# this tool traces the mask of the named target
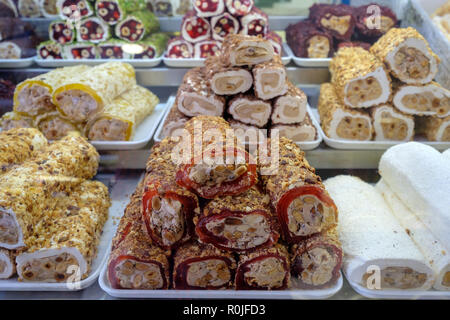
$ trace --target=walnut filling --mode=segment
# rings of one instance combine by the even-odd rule
[[[252,102],[244,99],[232,104],[230,112],[236,120],[239,120],[245,123],[250,123],[256,125],[261,126],[265,125],[271,112],[271,105],[263,101],[259,102]]]
[[[384,34],[385,33],[395,25],[395,24],[394,20],[387,16],[381,16],[380,19],[380,26],[379,30]],[[370,19],[366,18],[365,20],[364,18],[364,23],[369,29],[373,28],[373,21]]]
[[[286,276],[286,271],[284,267],[283,262],[281,259],[274,257],[269,257],[264,259],[253,262],[248,265],[249,269],[248,271],[244,273],[244,280],[249,286],[260,287],[276,288],[281,287]]]
[[[88,137],[90,140],[107,141],[123,141],[127,139],[127,133],[129,125],[127,122],[117,119],[102,118],[95,122],[92,126],[89,131]]]
[[[395,53],[394,58],[394,67],[397,73],[406,78],[421,79],[425,78],[430,72],[431,65],[430,63],[430,59],[421,51],[413,47],[404,46]]]
[[[196,183],[202,185],[211,186],[218,185],[224,182],[229,182],[237,179],[247,171],[247,166],[244,164],[237,166],[233,164],[231,165],[224,165],[220,164],[216,165],[209,165],[205,163],[200,163],[191,168],[189,175],[189,178]]]
[[[322,220],[327,220],[328,216],[333,215],[333,208],[329,207],[313,195],[302,195],[293,200],[288,207],[288,228],[290,232],[297,236],[304,236],[319,232],[321,231]]]
[[[185,226],[182,204],[176,200],[168,198],[161,198],[155,195],[152,199],[152,213],[150,221],[153,231],[161,238],[164,245],[171,245],[179,240],[183,237]]]
[[[420,112],[427,112],[432,111],[436,112],[438,116],[443,116],[450,112],[450,97],[446,97],[440,98],[436,97],[431,91],[419,93],[409,94],[404,95],[400,102],[409,109],[416,110]]]
[[[421,287],[425,283],[427,279],[427,275],[414,270],[408,267],[387,267],[381,270],[381,288],[402,289],[412,289]],[[367,283],[367,279],[372,275],[365,273],[363,277],[363,283]]]
[[[296,99],[290,99],[295,101],[288,101],[290,100],[286,98],[287,102],[283,105],[282,110],[282,114],[285,119],[298,119],[298,118],[300,114],[300,109],[298,104],[291,105],[288,103],[293,102],[297,102]]]
[[[383,94],[383,90],[379,81],[375,77],[371,76],[364,79],[360,79],[351,81],[348,85],[347,89],[345,93],[346,94],[346,98],[352,106],[357,106],[364,102],[374,100],[378,98]]]
[[[309,39],[308,42],[307,53],[309,58],[327,58],[329,54],[330,49],[330,45],[329,41],[327,37],[318,35],[319,36],[314,36]]]
[[[154,263],[148,262],[140,262],[130,259],[126,259],[118,263],[115,267],[115,274],[121,287],[125,288],[136,289],[157,289],[162,288],[164,282],[163,277],[161,274],[159,266]]]
[[[278,90],[280,86],[281,79],[280,78],[280,74],[276,72],[262,72],[264,73],[260,75],[261,86],[262,92],[265,94],[269,94],[273,93],[274,90]]]
[[[213,113],[215,114],[217,113],[217,109],[214,105],[214,104],[204,99],[197,97],[189,95],[188,95],[183,99],[182,103],[183,107],[194,114],[203,114],[203,112]]]
[[[278,129],[280,137],[285,137],[297,142],[298,141],[310,141],[314,140],[316,135],[316,131],[314,127],[309,125],[307,125],[296,127],[278,125],[278,126],[271,128],[274,129]]]
[[[227,265],[223,260],[219,259],[209,259],[207,260],[199,261],[190,263],[187,272],[186,280],[188,285],[191,286],[201,287],[204,288],[209,286],[214,287],[219,287],[224,285],[231,280],[231,274],[229,269]]]
[[[450,271],[449,271],[447,272],[446,272],[442,280],[442,285],[445,286],[450,287]]]
[[[11,119],[3,119],[2,123],[1,124],[2,130],[6,130],[5,131],[15,128],[29,128],[33,127],[31,123],[31,121],[28,121],[24,119],[15,120]]]
[[[450,126],[447,126],[444,131],[442,135],[442,136],[441,140],[444,141],[450,141]]]
[[[341,35],[344,35],[348,30],[350,26],[351,17],[350,15],[342,16],[336,16],[329,14],[328,14],[320,20],[321,25],[324,27],[335,31]]]
[[[51,96],[47,87],[41,86],[37,84],[32,84],[31,86],[27,86],[22,89],[18,94],[18,100],[17,111],[32,115],[36,115],[42,113],[52,110],[54,106],[51,101]]]
[[[370,122],[366,119],[361,117],[355,116],[356,117],[349,116],[345,116],[339,123],[336,129],[336,133],[339,137],[343,139],[356,140],[366,140],[370,139],[371,133],[371,126]]]
[[[235,75],[233,76],[223,76],[213,77],[214,85],[217,91],[221,93],[225,93],[234,92],[232,93],[242,92],[240,89],[243,85],[245,81],[244,77],[239,75]]]
[[[269,57],[269,53],[266,48],[253,46],[243,46],[236,50],[236,54],[235,61],[236,65],[249,65],[269,60],[264,57]]]
[[[316,247],[304,253],[296,259],[296,267],[300,269],[299,275],[302,281],[307,284],[314,286],[319,286],[325,284],[331,280],[333,276],[333,271],[337,264],[336,257],[329,253],[325,248],[320,247]]]
[[[408,127],[407,123],[403,120],[392,115],[391,113],[385,111],[381,113],[381,117],[380,122],[383,132],[385,138],[391,140],[404,140],[408,133]]]
[[[0,211],[0,243],[12,245],[18,243],[19,239],[19,231],[17,228],[16,223],[13,216],[10,214],[1,210]]]
[[[60,107],[67,117],[68,117],[74,121],[84,121],[90,116],[96,112],[99,106],[96,101],[92,96],[87,93],[83,91],[74,89],[75,90],[68,90],[61,93],[56,98],[58,102]]]
[[[22,276],[25,281],[61,282],[67,280],[68,277],[74,274],[74,270],[68,267],[74,266],[79,269],[79,265],[77,259],[72,255],[64,252],[60,254],[36,259],[30,259],[26,262],[25,262],[21,268],[21,272]]]
[[[212,220],[211,222],[207,223],[206,228],[215,235],[219,237],[225,237],[230,243],[226,246],[235,249],[242,249],[253,248],[265,243],[268,239],[271,233],[270,223],[265,217],[259,214],[248,214],[241,217],[237,216],[231,216],[224,218]]]
[[[76,130],[75,126],[57,117],[53,118],[47,119],[39,123],[38,127],[40,131],[44,134],[47,139],[51,140],[55,140],[59,139],[63,137],[70,131]]]

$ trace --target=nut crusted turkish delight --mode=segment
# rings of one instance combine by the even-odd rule
[[[336,95],[333,85],[329,83],[325,83],[321,85],[318,107],[320,118],[321,126],[326,135],[330,138],[335,139],[356,140],[367,141],[372,139],[372,131],[373,133],[372,121],[368,113],[364,111],[356,110],[342,105]]]
[[[241,254],[239,257],[238,267],[236,273],[235,285],[237,290],[280,290],[287,289],[291,286],[289,253],[286,248],[281,244],[277,244],[270,248],[264,248],[245,254]]]
[[[242,28],[240,32],[241,34],[251,36],[263,36],[263,37],[267,34],[268,30],[268,16],[262,11],[256,7],[253,7],[251,11],[247,14],[241,17],[240,21]]]
[[[177,37],[173,38],[168,42],[167,47],[167,51],[165,56],[169,58],[193,58],[194,52],[194,50],[192,44],[181,37]]]
[[[211,36],[211,26],[207,18],[200,17],[196,15],[194,10],[190,10],[183,18],[181,29],[181,36],[187,41],[194,43],[209,39]]]
[[[450,116],[443,118],[438,118],[430,116],[420,117],[418,125],[418,130],[425,134],[426,138],[430,141],[450,141]]]
[[[388,73],[385,69],[383,63],[368,51],[358,47],[348,48],[349,47],[340,49],[330,62],[330,70],[332,77],[332,83],[334,84],[336,93],[342,104],[354,108],[366,108],[387,102],[391,94],[391,80]]]
[[[343,40],[349,40],[353,34],[355,26],[354,9],[348,5],[343,4],[339,5],[315,4],[309,9],[309,19],[312,20],[317,27],[329,31],[336,39]]]
[[[247,124],[254,125],[258,127],[263,127],[268,123],[270,116],[272,112],[272,107],[270,101],[265,101],[257,98],[251,94],[240,94],[231,99],[228,104],[228,111],[236,121],[237,120]]]
[[[36,46],[38,43],[38,38],[33,35],[26,35],[21,37],[12,39],[5,40],[0,43],[0,59],[14,59],[27,58],[36,55]]]
[[[204,68],[197,67],[188,71],[184,77],[183,82],[178,91],[176,101],[179,111],[189,117],[201,115],[219,116],[223,114],[225,106],[225,98],[214,93],[209,84],[209,79],[206,79]]]
[[[215,40],[223,41],[226,36],[230,34],[234,34],[238,33],[239,29],[239,21],[230,14],[226,12],[222,14],[211,18],[211,22],[212,36]]]
[[[273,214],[270,205],[270,198],[257,187],[253,187],[241,194],[236,196],[231,196],[219,197],[209,202],[203,210],[203,214],[198,220],[196,224],[196,232],[201,242],[211,244],[220,249],[228,251],[248,252],[260,248],[270,246],[277,242],[279,235],[277,231],[276,219]]]
[[[225,62],[230,65],[235,66],[250,66],[272,60],[274,56],[274,50],[272,45],[270,42],[259,37],[253,37],[237,34],[233,34],[226,37],[223,43],[222,50],[222,55]]]
[[[218,56],[220,52],[220,49],[222,44],[220,41],[214,40],[203,40],[205,41],[201,41],[194,44],[194,58],[207,58],[213,56]]]
[[[3,131],[5,131],[16,128],[33,128],[33,124],[34,120],[32,117],[24,116],[16,112],[12,111],[13,112],[8,112],[3,115],[0,119],[0,127],[1,127]]]
[[[110,36],[109,26],[104,21],[97,17],[87,17],[81,21],[77,27],[77,38],[78,42],[85,42],[98,43],[107,40]]]
[[[0,248],[0,279],[7,279],[11,277],[15,274],[16,270],[15,263],[15,258],[13,252],[13,251],[8,250]]]
[[[397,25],[397,18],[394,12],[389,8],[385,6],[381,6],[376,4],[368,4],[370,5],[361,6],[355,9],[356,24],[356,28],[359,33],[364,36],[373,38],[374,37],[379,37],[386,33],[390,29]],[[380,16],[373,17],[378,14]]]
[[[438,56],[434,54],[425,38],[412,27],[406,28],[392,28],[371,47],[370,52],[375,55],[378,59],[384,63],[393,76],[408,84],[424,84],[433,80],[437,72],[440,60]]]
[[[311,21],[307,20],[305,21],[301,21],[295,24],[288,26],[286,30],[286,38],[289,46],[297,57],[310,58],[324,58],[331,57],[334,51],[333,48],[333,38],[328,32],[318,29]]]
[[[132,12],[125,17],[115,25],[115,34],[118,38],[126,41],[135,42],[142,40],[153,32],[159,30],[159,21],[157,17],[152,12],[145,10],[142,11]]]
[[[74,42],[75,38],[75,30],[71,27],[70,27],[66,21],[54,21],[50,23],[49,28],[49,38],[53,41],[62,44],[66,44]]]
[[[254,0],[225,0],[227,9],[233,16],[243,16],[249,13],[252,9],[254,4]]]
[[[450,115],[450,91],[444,88],[434,81],[424,85],[398,85],[393,96],[393,103],[397,109],[408,114],[432,116],[445,117]]]
[[[255,93],[255,96],[259,98],[264,100],[268,100],[285,94],[288,90],[286,70],[283,64],[279,55],[274,55],[273,60],[255,65],[252,70],[254,82],[253,88]]]
[[[305,118],[307,113],[307,98],[304,92],[300,89],[287,80],[287,92],[281,96],[277,97],[273,102],[273,112],[271,116],[271,120],[273,124],[293,124],[302,122]]]
[[[50,40],[40,43],[37,47],[37,56],[41,59],[63,59],[63,48],[61,44]]]
[[[173,285],[174,289],[188,289],[192,290],[217,289],[223,289],[232,287],[234,283],[234,278],[236,266],[236,262],[232,254],[220,250],[210,245],[194,242],[190,242],[177,249],[174,258]]]
[[[189,118],[179,111],[177,105],[174,103],[170,110],[168,115],[163,125],[162,134],[163,138],[171,136],[176,132],[176,130],[184,128],[185,123],[189,120]]]
[[[414,120],[413,116],[402,113],[404,112],[399,111],[389,104],[385,104],[374,107],[370,112],[373,120],[374,140],[379,141],[393,140],[398,141],[407,141],[412,140],[414,133]]]
[[[275,129],[279,131],[279,137],[285,137],[295,142],[312,141],[316,139],[317,135],[317,130],[313,124],[308,114],[306,114],[304,119],[302,122],[294,124],[279,124],[273,125],[270,129],[271,131],[275,130]]]
[[[193,0],[192,3],[195,10],[197,14],[197,16],[202,17],[213,17],[219,15],[223,13],[225,9],[225,0]]]

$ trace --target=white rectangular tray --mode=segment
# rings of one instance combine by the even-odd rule
[[[199,67],[204,66],[204,61],[207,59],[203,58],[170,58],[164,57],[163,59],[165,64],[170,67]],[[291,52],[288,48],[287,44],[283,43],[282,48],[283,46],[283,54],[281,58],[283,65],[287,65],[291,60],[291,56],[292,56]]]
[[[297,142],[296,144],[303,150],[312,150],[318,147],[322,141],[322,134],[320,131],[320,125],[312,114],[311,109],[309,105],[307,105],[307,110],[316,129],[317,133],[317,137],[314,141]],[[153,138],[155,142],[159,142],[163,139],[162,134],[164,123],[175,100],[175,96],[171,96],[168,100],[165,113],[163,118],[159,125]]]
[[[385,150],[395,145],[400,144],[406,142],[400,141],[360,141],[346,140],[334,139],[327,137],[321,127],[319,125],[319,129],[325,143],[329,146],[336,149],[353,150]],[[428,141],[424,139],[415,139],[414,141],[420,142],[433,147],[441,151],[445,150],[450,148],[450,142],[444,142]],[[312,113],[317,122],[320,123],[320,118],[317,109],[313,109]]]
[[[162,118],[166,111],[165,109],[167,104],[163,103],[159,103],[155,108],[152,114],[147,117],[137,128],[132,140],[128,141],[88,141],[98,150],[132,150],[139,149],[143,147],[148,144],[153,136]]]
[[[111,240],[115,233],[116,227],[114,224],[116,220],[122,216],[125,207],[129,200],[126,196],[125,199],[120,200],[113,200],[109,212],[109,217],[103,228],[103,231],[98,248],[98,253],[92,264],[90,273],[88,277],[78,282],[71,283],[69,288],[68,283],[53,283],[31,282],[19,282],[16,277],[5,280],[0,280],[0,291],[78,291],[86,288],[93,284],[97,279],[103,266],[106,265],[109,254]]]
[[[160,64],[162,60],[162,56],[152,59],[40,59],[36,56],[35,61],[40,67],[52,67],[50,68],[59,67],[72,66],[81,64],[90,65],[97,65],[108,62],[115,61],[125,62],[130,64],[135,67],[154,67]]]
[[[30,58],[16,59],[0,59],[0,68],[24,68],[28,67],[32,65],[35,59],[35,57],[28,57]]]

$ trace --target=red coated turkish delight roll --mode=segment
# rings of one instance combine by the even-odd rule
[[[241,194],[249,189],[257,183],[256,160],[244,150],[236,145],[232,130],[227,122],[222,117],[201,116],[190,119],[186,124],[185,128],[190,135],[194,151],[193,156],[188,163],[180,165],[176,176],[177,183],[181,186],[193,191],[203,198],[210,199],[220,196]],[[230,139],[226,139],[226,134]]]
[[[349,40],[353,34],[356,21],[354,17],[354,10],[351,6],[343,4],[338,5],[324,4],[315,4],[309,8],[309,19],[312,20],[317,27],[329,31],[336,39],[343,40]]]
[[[291,140],[281,137],[278,144],[278,150],[275,148],[273,152],[278,151],[278,162],[272,168],[274,173],[270,172],[265,172],[270,162],[262,157],[259,159],[263,165],[261,168],[262,179],[266,189],[276,210],[282,233],[283,239],[289,243],[297,243],[306,238],[316,233],[322,232],[336,225],[337,221],[337,209],[333,201],[326,190],[319,176],[315,174],[315,169],[311,167],[306,159],[303,151]]]
[[[214,56],[218,56],[220,54],[221,42],[216,40],[206,40],[199,42],[195,43],[194,48],[194,58],[206,58]]]
[[[95,3],[96,13],[97,11],[97,16],[110,25],[114,25],[118,23],[122,19],[123,19],[126,14],[124,7],[120,5],[121,0],[97,0]]]
[[[247,14],[241,17],[240,21],[242,28],[240,32],[242,34],[250,36],[258,36],[260,35],[264,37],[268,31],[268,16],[262,11],[256,7],[253,7],[251,11]]]
[[[245,192],[237,196],[218,197],[209,202],[204,209],[203,214],[199,219],[196,226],[196,232],[201,242],[211,244],[220,249],[228,251],[248,252],[258,248],[267,247],[277,242],[279,235],[276,230],[276,221],[272,214],[269,197],[262,193],[257,187],[253,187]]]
[[[286,36],[287,42],[296,57],[313,58],[326,58],[332,56],[333,52],[333,38],[328,32],[319,30],[311,21],[301,21],[297,23],[289,26],[286,30]]]
[[[335,227],[324,232],[311,237],[295,245],[291,249],[292,256],[291,263],[291,270],[292,276],[298,279],[300,288],[305,289],[320,289],[328,287],[336,283],[340,275],[340,270],[342,263],[342,248],[338,238],[338,234]]]
[[[209,21],[205,18],[200,17],[196,15],[194,10],[190,10],[192,11],[187,12],[183,19],[181,29],[181,36],[187,41],[194,43],[209,39],[211,36],[211,27]]]
[[[268,31],[265,37],[265,38],[271,42],[274,48],[274,52],[280,55],[282,55],[282,39],[278,34],[273,31]]]
[[[242,16],[248,14],[252,9],[254,5],[254,0],[226,0],[226,6],[231,15],[236,16]]]
[[[50,40],[57,42],[61,44],[66,44],[74,42],[75,38],[75,32],[73,28],[66,23],[66,21],[54,21],[50,23],[49,28],[49,36]]]
[[[359,33],[364,36],[373,38],[374,37],[379,37],[386,33],[390,29],[396,26],[398,21],[396,16],[394,12],[389,8],[385,6],[381,6],[377,4],[370,4],[358,7],[355,9],[356,23],[356,28]],[[379,14],[379,18],[375,17]],[[376,24],[379,22],[379,25]]]
[[[219,15],[223,13],[225,9],[225,0],[193,0],[192,3],[195,10],[197,14],[197,16],[202,17],[211,17]]]
[[[200,244],[196,242],[191,242],[184,245],[177,250],[174,256],[174,260],[173,283],[174,289],[189,289],[193,290],[212,289],[223,289],[233,287],[236,264],[235,259],[231,253],[227,253],[207,244]]]
[[[229,34],[234,34],[238,33],[239,29],[239,20],[234,17],[227,12],[222,14],[211,18],[211,23],[212,37],[216,40],[223,41],[225,37]]]
[[[237,290],[282,290],[290,287],[290,267],[289,254],[286,248],[282,244],[277,244],[270,248],[264,248],[245,254],[240,255],[238,266],[236,272],[235,285]]]
[[[192,44],[185,40],[180,36],[178,37],[173,38],[168,42],[167,47],[166,57],[171,58],[193,58],[194,52],[194,50]]]

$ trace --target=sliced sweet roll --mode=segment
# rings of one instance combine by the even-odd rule
[[[353,34],[356,21],[354,15],[354,10],[351,6],[343,4],[339,5],[331,4],[314,4],[309,10],[309,19],[315,23],[316,27],[330,32],[336,39],[343,40],[349,40]]]
[[[125,49],[128,42],[122,40],[112,39],[107,41],[102,42],[97,45],[98,54],[100,59],[130,59],[133,55],[123,50]]]
[[[274,55],[273,60],[259,64],[253,67],[252,71],[253,75],[254,83],[253,89],[254,87],[255,96],[259,98],[264,100],[268,100],[284,94],[287,92],[288,88],[286,71],[279,55]]]
[[[35,55],[36,51],[35,49],[38,42],[38,38],[33,35],[28,35],[30,36],[25,36],[17,38],[5,40],[0,43],[0,59],[14,59],[27,58]]]
[[[168,39],[167,35],[163,33],[154,33],[140,41],[136,42],[136,45],[140,46],[138,52],[139,53],[133,52],[133,59],[153,59],[161,56],[165,50]],[[131,51],[125,47],[124,51]]]
[[[50,40],[49,40],[39,44],[37,48],[37,56],[41,59],[63,59],[63,48],[61,44]]]
[[[388,104],[384,104],[373,108],[370,112],[373,120],[374,136],[374,140],[379,141],[393,140],[398,141],[407,141],[412,140],[414,133],[414,120],[413,116],[405,114]]]
[[[307,114],[307,98],[305,94],[302,90],[298,88],[289,81],[287,81],[287,88],[288,88],[286,93],[274,99],[273,104],[273,112],[271,116],[272,124],[293,124],[303,122]]]
[[[126,14],[126,2],[118,0],[99,0],[95,2],[95,7],[97,15],[100,18],[105,22],[110,25],[114,25],[124,18]]]
[[[184,127],[185,123],[189,120],[189,118],[179,111],[177,105],[173,104],[165,121],[163,125],[162,133],[161,135],[163,138],[171,136],[179,129],[185,128]]]
[[[239,24],[239,20],[227,12],[222,14],[211,18],[211,23],[212,37],[216,40],[223,41],[228,34],[234,34],[238,33],[240,25]]]
[[[197,16],[194,10],[187,12],[183,18],[181,29],[181,35],[186,41],[194,43],[209,39],[211,36],[211,26],[208,19],[201,17]]]
[[[286,36],[287,42],[296,57],[311,58],[324,58],[331,57],[334,52],[333,42],[333,38],[330,33],[319,29],[310,21],[302,21],[288,26],[286,30]]]
[[[234,119],[228,119],[230,126],[234,131],[234,134],[239,142],[246,145],[254,146],[261,143],[266,143],[267,137],[267,129],[261,129],[256,126],[246,124]],[[251,148],[249,153],[254,154]]]
[[[77,27],[77,38],[78,42],[85,42],[85,41],[93,43],[99,43],[107,40],[110,36],[109,26],[104,21],[97,17],[88,17],[83,19]]]
[[[273,59],[274,55],[274,50],[270,41],[257,37],[252,37],[239,34],[233,34],[226,37],[223,43],[222,50],[222,55],[225,62],[232,66],[250,66],[269,61]]]
[[[268,123],[270,116],[272,112],[272,107],[270,101],[265,101],[257,98],[251,94],[241,94],[231,99],[228,104],[228,111],[234,119],[247,124],[254,125],[258,127],[263,127]]]
[[[4,132],[14,128],[33,128],[33,121],[34,119],[32,117],[24,116],[18,113],[13,111],[14,112],[8,112],[3,115],[0,119],[0,126]]]
[[[279,137],[285,137],[295,142],[312,141],[316,139],[317,135],[317,130],[313,124],[308,114],[307,114],[302,122],[295,124],[280,124],[272,125],[271,131],[275,130],[279,130]]]
[[[194,44],[194,58],[206,58],[214,56],[218,56],[220,53],[220,49],[222,44],[220,41],[216,40],[203,40],[205,41],[201,41]]]
[[[95,43],[85,42],[80,43],[77,42],[63,46],[63,57],[67,59],[96,59],[98,55],[97,47]]]
[[[16,270],[13,252],[12,251],[0,248],[0,279],[7,279],[11,277],[15,274]]]
[[[236,16],[243,16],[249,13],[252,9],[254,4],[254,0],[225,0],[226,2],[226,7],[228,11],[231,15]]]
[[[450,115],[444,118],[440,118],[428,116],[424,117],[420,117],[418,123],[418,131],[424,134],[429,141],[450,141]]]
[[[194,50],[192,44],[181,37],[180,36],[178,37],[173,38],[168,42],[167,46],[166,57],[169,58],[193,58],[194,52]]]
[[[241,34],[251,36],[260,36],[264,37],[268,31],[268,16],[261,10],[254,6],[251,11],[247,14],[241,17],[240,21],[242,28],[240,32]]]
[[[17,8],[19,13],[21,17],[29,18],[33,18],[40,17],[41,15],[41,10],[39,2],[39,0],[16,0]]]
[[[115,35],[120,39],[131,42],[135,42],[139,41],[143,39],[147,36],[159,29],[159,20],[152,12],[145,10],[140,11],[132,12],[125,17],[119,22],[115,26]]]
[[[194,9],[199,17],[214,17],[219,15],[223,13],[225,9],[225,4],[224,0],[193,0],[192,3]]]
[[[57,5],[59,14],[62,20],[66,20],[71,19],[75,19],[75,17],[83,18],[91,16],[94,14],[94,10],[91,4],[88,0],[58,0]]]
[[[57,140],[62,138],[67,135],[71,131],[79,131],[80,128],[75,124],[66,119],[62,118],[58,111],[56,111],[37,116],[34,122],[34,126],[40,130],[45,136],[49,140]]]
[[[64,45],[65,44],[71,43],[75,41],[75,30],[64,21],[54,21],[50,23],[49,28],[49,38],[53,41]]]

